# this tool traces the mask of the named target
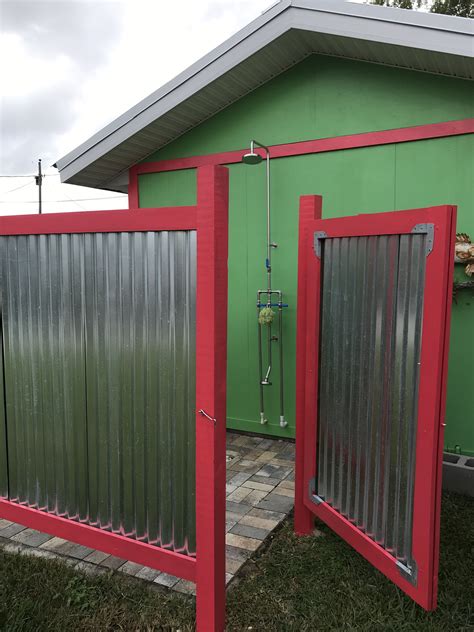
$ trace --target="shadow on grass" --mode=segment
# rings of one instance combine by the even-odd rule
[[[439,607],[433,614],[424,612],[327,528],[319,524],[322,535],[298,538],[293,535],[291,522],[287,521],[274,537],[265,552],[247,564],[240,580],[228,593],[228,630],[234,632],[246,630],[272,632],[334,630],[414,630],[440,631],[474,629],[474,583],[471,578],[474,559],[474,500],[446,493],[443,498],[439,592]],[[0,629],[9,631],[48,630],[166,630],[179,629],[183,632],[194,629],[194,599],[156,588],[152,589],[140,581],[114,575],[87,577],[58,562],[0,552]]]

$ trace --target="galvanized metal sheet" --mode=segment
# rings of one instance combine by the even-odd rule
[[[83,348],[84,322],[84,262],[83,237],[76,235],[0,237],[0,259],[4,348],[4,370],[8,441],[10,500],[66,517],[87,520],[86,466],[85,369]]]
[[[3,371],[3,341],[1,317],[1,308],[0,311],[0,498],[8,498],[8,479],[7,456],[6,433],[5,401],[4,396]],[[0,306],[1,304],[1,281],[0,283]]]
[[[319,496],[406,566],[412,567],[412,529],[419,370],[426,250],[426,234],[359,237],[325,239],[322,254],[323,266],[319,400],[319,417],[316,491]]]
[[[196,231],[172,232],[0,237],[0,260],[4,340],[10,500],[18,502],[187,554],[195,555],[195,369]]]
[[[97,234],[85,236],[85,250],[87,289],[87,324],[86,345],[90,520],[92,524],[173,550],[191,554],[195,553],[195,352],[196,232]],[[89,314],[97,314],[97,318],[89,318]]]

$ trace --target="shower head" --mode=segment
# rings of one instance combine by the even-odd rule
[[[259,164],[264,159],[259,154],[252,150],[251,151],[247,153],[242,156],[242,162],[248,165],[252,165]]]
[[[265,151],[267,159],[267,166],[270,156],[269,149],[264,145],[255,140],[251,140],[249,152],[245,153],[242,157],[242,161],[244,164],[251,165],[259,164],[264,159],[261,155],[255,151],[255,144],[261,148]]]

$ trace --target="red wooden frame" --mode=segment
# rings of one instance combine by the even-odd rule
[[[302,482],[304,478],[304,461],[299,456],[304,445],[305,439],[304,434],[305,428],[303,422],[305,411],[306,336],[306,267],[305,263],[310,236],[309,227],[317,220],[322,218],[322,196],[300,196],[298,251],[298,290],[297,313],[296,366],[296,449],[295,472],[295,497],[294,526],[296,534],[305,535],[311,533],[314,521],[314,516],[304,503],[305,490]]]
[[[446,392],[446,379],[455,232],[456,206],[443,206],[415,210],[348,217],[324,220],[314,219],[308,211],[308,197],[302,197],[300,204],[300,243],[305,252],[299,254],[297,346],[300,353],[297,359],[297,377],[298,383],[296,464],[295,529],[299,534],[310,533],[312,522],[309,512],[322,520],[427,611],[436,608],[437,588],[442,454]],[[316,505],[310,498],[310,481],[315,478],[317,454],[317,426],[318,422],[317,397],[319,360],[321,261],[315,254],[313,248],[313,236],[316,231],[324,231],[328,237],[340,237],[410,233],[415,225],[422,223],[434,223],[434,243],[432,252],[427,256],[422,327],[421,364],[418,403],[413,528],[413,556],[417,565],[417,581],[415,586],[402,575],[394,557],[323,501]]]
[[[274,145],[269,147],[271,159],[294,156],[360,148],[397,143],[401,143],[474,133],[474,118],[464,119],[417,126],[339,136]],[[138,179],[139,175],[194,168],[205,165],[232,164],[241,162],[245,148],[218,153],[188,157],[140,163],[131,167],[129,171],[129,180],[128,191],[130,208],[139,208],[139,194]]]
[[[198,201],[195,207],[148,209],[0,217],[0,235],[12,235],[103,232],[179,230],[197,230],[196,398],[196,558],[190,557],[37,510],[0,498],[0,516],[26,526],[196,582],[197,628],[200,632],[223,632],[225,624],[225,496],[226,380],[228,204],[228,169],[218,166],[205,166],[198,169]],[[202,408],[214,421],[199,413]]]

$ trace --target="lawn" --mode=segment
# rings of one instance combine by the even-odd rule
[[[228,593],[228,630],[234,632],[246,630],[261,631],[374,630],[421,631],[474,630],[474,500],[446,493],[443,498],[441,556],[438,610],[428,614],[412,602],[341,540],[321,524],[316,525],[321,534],[302,538],[294,537],[289,519],[276,533],[266,550],[244,568],[241,579]],[[193,630],[194,603],[192,598],[149,587],[141,582],[115,575],[87,577],[58,562],[5,553],[0,550],[0,629],[8,631],[76,630]]]

